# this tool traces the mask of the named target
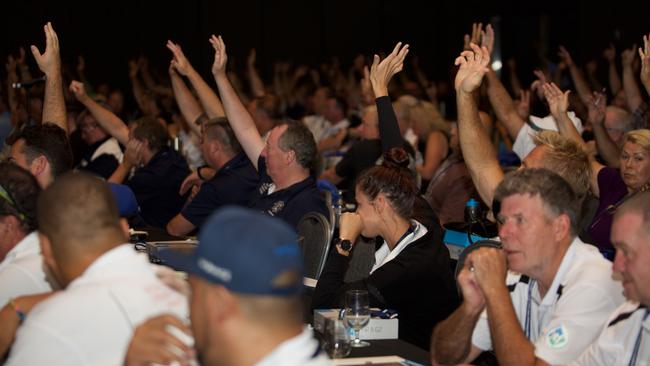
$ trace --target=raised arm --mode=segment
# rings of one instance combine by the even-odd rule
[[[554,83],[545,83],[542,87],[552,115],[556,121],[560,134],[576,142],[586,151],[587,149],[586,145],[569,117],[567,113],[569,90],[563,93]],[[597,197],[599,193],[597,182],[597,177],[598,173],[603,166],[596,161],[594,157],[590,156],[591,169],[592,171],[590,184],[593,192]],[[604,118],[604,110],[603,112],[603,120]]]
[[[616,66],[616,50],[613,44],[610,43],[609,47],[603,51],[603,57],[607,60],[608,64],[608,76],[609,84],[612,95],[616,95],[620,91],[622,86],[621,79]]]
[[[559,48],[558,54],[563,62],[567,65],[574,85],[579,96],[583,103],[587,103],[589,98],[591,95],[591,90],[584,76],[576,64],[574,63],[570,54],[565,47],[561,46]]]
[[[643,36],[644,46],[643,48],[639,48],[639,53],[641,60],[641,71],[640,78],[649,96],[650,96],[650,32],[647,36],[645,35]]]
[[[384,152],[393,147],[398,147],[402,146],[403,140],[396,117],[388,96],[388,84],[391,78],[403,69],[403,62],[409,50],[409,44],[402,46],[402,42],[398,42],[394,49],[385,59],[380,62],[380,56],[374,55],[373,62],[370,70],[369,77],[376,99],[378,114],[380,136],[382,148]]]
[[[260,98],[266,95],[264,84],[257,71],[255,67],[256,55],[256,51],[253,47],[250,52],[247,59],[247,72],[250,85],[252,92],[252,96],[256,98]]]
[[[145,102],[144,90],[138,76],[139,74],[142,61],[139,59],[137,60],[133,59],[129,61],[129,76],[132,86],[132,90],[134,98],[138,106],[142,113],[145,113],[146,109]]]
[[[196,91],[199,99],[209,118],[221,117],[226,116],[221,102],[215,92],[208,85],[200,75],[192,66],[183,53],[180,45],[175,44],[171,41],[167,41],[167,48],[172,52],[174,57],[170,64],[182,75],[188,78],[188,79]]]
[[[97,121],[109,134],[117,139],[125,147],[129,139],[129,130],[126,124],[115,114],[95,101],[87,95],[84,84],[78,81],[71,81],[70,90],[78,101],[83,104]]]
[[[215,57],[212,69],[223,103],[226,115],[238,140],[252,163],[257,170],[258,159],[261,153],[264,148],[265,144],[256,127],[253,118],[242,103],[228,78],[226,71],[227,55],[226,48],[221,36],[217,37],[213,34],[209,40],[215,51]]]
[[[628,104],[629,110],[633,112],[639,108],[642,105],[643,101],[636,79],[633,66],[635,56],[636,46],[635,44],[631,49],[624,50],[621,55],[623,71],[623,86]]]
[[[498,185],[503,179],[504,174],[499,165],[494,147],[481,122],[476,101],[471,94],[478,89],[485,74],[489,72],[488,68],[490,57],[487,47],[480,48],[472,43],[471,47],[473,51],[465,51],[455,60],[455,64],[460,66],[455,81],[455,87],[457,95],[458,125],[460,143],[465,162],[482,199],[491,208],[494,192]]]
[[[54,123],[68,133],[66,109],[63,91],[59,42],[57,35],[49,21],[44,27],[46,42],[46,48],[42,55],[35,45],[30,46],[32,53],[40,69],[45,75],[46,79],[42,121]]]
[[[194,133],[201,135],[200,127],[195,122],[199,117],[203,115],[204,111],[183,80],[172,64],[170,64],[169,71],[172,88],[175,99],[184,118]]]

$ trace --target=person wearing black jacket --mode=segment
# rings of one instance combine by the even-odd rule
[[[413,178],[407,167],[409,159],[404,149],[392,148],[384,156],[384,164],[367,169],[359,178],[356,187],[358,206],[356,213],[346,213],[341,216],[340,235],[317,284],[312,301],[312,308],[342,308],[346,291],[353,289],[363,289],[369,292],[370,306],[397,310],[399,319],[399,338],[425,349],[428,347],[432,329],[437,323],[453,312],[458,303],[458,295],[450,264],[449,252],[442,242],[442,231],[436,220],[431,220],[427,225],[411,218],[418,190]],[[355,282],[344,283],[344,277],[349,265],[350,255],[354,242],[360,234],[369,237],[382,237],[381,245],[375,254],[375,263],[368,277]]]

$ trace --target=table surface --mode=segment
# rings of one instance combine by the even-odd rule
[[[367,340],[370,344],[370,346],[361,348],[352,348],[352,351],[348,357],[360,357],[383,356],[397,355],[405,359],[419,363],[423,365],[430,365],[430,359],[429,352],[407,342],[399,339],[388,339],[386,340]]]

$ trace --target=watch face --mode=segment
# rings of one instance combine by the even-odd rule
[[[347,251],[349,251],[351,248],[351,244],[350,240],[345,239],[340,242],[340,246],[342,250]]]

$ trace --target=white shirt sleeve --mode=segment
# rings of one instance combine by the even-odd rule
[[[483,310],[478,320],[473,332],[472,337],[472,344],[477,347],[483,350],[491,350],[492,346],[489,325],[486,310]]]
[[[528,124],[524,123],[520,129],[517,135],[514,143],[512,149],[515,154],[523,161],[528,154],[536,147],[533,141],[531,136],[536,133]]]
[[[26,269],[20,266],[12,265],[7,265],[0,273],[0,308],[7,304],[9,300],[19,296],[43,293],[52,291],[51,287],[42,279],[37,278],[37,275],[41,275],[42,273],[37,274],[31,273]]]
[[[25,323],[20,327],[18,331],[8,359],[5,366],[32,365],[46,365],[50,366],[63,365],[88,365],[90,361],[85,359],[82,352],[71,342],[62,337],[53,329],[35,324],[28,318]],[[44,349],[34,349],[33,345],[41,345]]]

